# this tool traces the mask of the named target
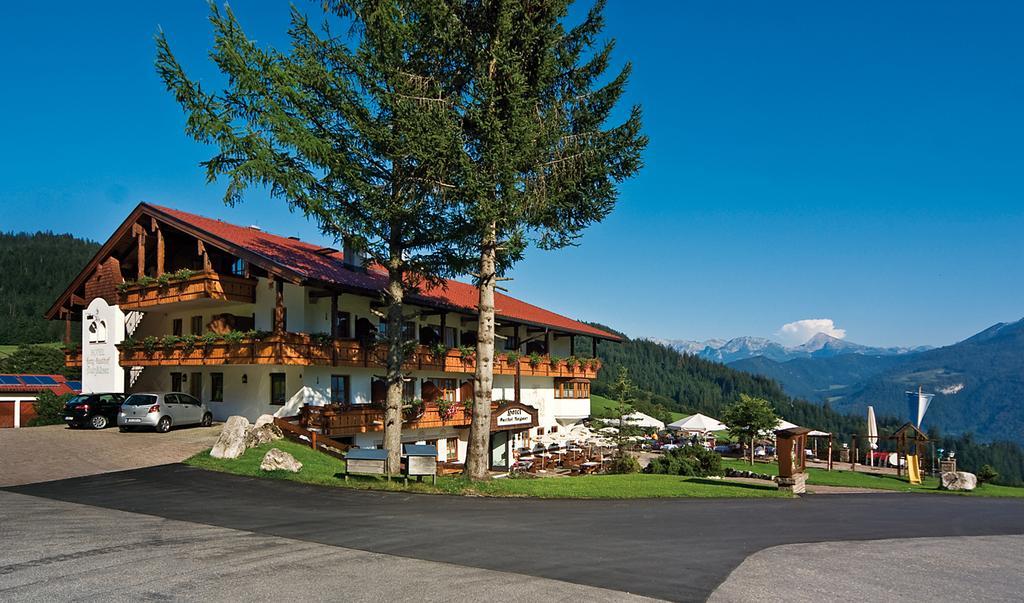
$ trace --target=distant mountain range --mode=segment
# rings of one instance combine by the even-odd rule
[[[824,333],[818,333],[806,342],[798,346],[788,347],[769,339],[758,337],[738,337],[730,340],[714,339],[702,341],[655,339],[653,341],[666,345],[680,352],[698,356],[705,359],[728,364],[747,359],[759,357],[779,362],[804,358],[825,358],[849,354],[876,356],[895,356],[927,350],[927,346],[914,348],[866,346],[833,337]]]
[[[862,413],[872,404],[878,414],[906,417],[904,392],[920,387],[935,396],[923,426],[936,425],[946,433],[973,433],[982,440],[1010,440],[1024,443],[1024,320],[1012,323],[999,323],[961,342],[941,348],[878,353],[863,351],[879,349],[858,346],[847,352],[833,346],[828,354],[811,353],[805,356],[774,358],[763,355],[726,361],[732,368],[768,377],[780,383],[788,394],[813,401],[829,402],[832,407],[843,412]]]

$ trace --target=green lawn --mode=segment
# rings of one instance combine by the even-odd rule
[[[807,470],[809,484],[863,488],[905,492],[922,492],[992,497],[1024,497],[1024,488],[985,484],[970,493],[960,493],[938,490],[939,478],[925,477],[920,485],[909,484],[904,478],[893,475],[881,475],[845,470],[828,471],[818,468],[812,467]],[[731,467],[738,470],[748,470],[775,475],[777,474],[777,464],[756,462],[752,468],[748,463],[738,459],[723,459],[723,467]]]
[[[6,344],[0,344],[0,357],[8,356],[15,352],[20,345]],[[61,348],[64,344],[60,342],[48,342],[50,343],[36,344],[32,345],[39,345],[52,348]]]
[[[591,394],[591,417],[598,418],[618,418],[618,401],[613,400],[602,396]],[[672,422],[682,419],[687,415],[676,412],[669,412]]]
[[[238,460],[213,459],[206,450],[186,460],[186,464],[201,468],[246,476],[274,478],[313,484],[362,489],[410,491],[425,493],[517,497],[560,498],[608,498],[612,499],[680,497],[713,498],[787,497],[771,484],[760,485],[738,484],[717,480],[646,474],[587,476],[579,477],[522,479],[499,479],[477,484],[458,477],[439,477],[436,487],[428,483],[411,482],[407,489],[399,481],[388,482],[374,477],[352,477],[347,483],[339,476],[344,470],[344,462],[315,451],[286,439],[247,450]],[[260,471],[259,465],[264,453],[274,447],[293,454],[304,466],[299,473]]]

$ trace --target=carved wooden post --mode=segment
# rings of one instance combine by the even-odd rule
[[[276,294],[274,316],[273,332],[279,335],[284,333],[285,329],[285,311],[283,289],[285,284],[280,280],[275,280]]]
[[[155,276],[159,277],[165,273],[165,243],[163,235],[158,223],[155,218],[151,218],[151,230],[156,233],[156,272]]]
[[[202,260],[202,270],[205,272],[212,272],[211,264],[208,253],[202,240],[197,240],[197,254],[201,256]]]
[[[137,244],[137,279],[141,279],[145,274],[145,259],[146,249],[145,230],[136,223],[133,228]]]
[[[71,343],[71,332],[70,309],[62,309],[62,313],[64,314],[65,324],[65,329],[64,342],[65,346],[69,346]]]

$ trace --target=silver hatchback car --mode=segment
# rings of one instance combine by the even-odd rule
[[[125,399],[121,406],[117,421],[120,430],[125,431],[134,427],[143,427],[152,428],[161,433],[167,433],[173,426],[195,424],[211,426],[213,418],[205,404],[190,395],[178,392],[154,393],[134,393]]]

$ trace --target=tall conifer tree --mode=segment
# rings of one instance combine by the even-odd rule
[[[614,41],[597,42],[604,25],[603,0],[596,3],[581,24],[569,28],[565,24],[571,0],[450,0],[450,40],[459,50],[449,54],[459,62],[456,82],[465,156],[455,192],[474,231],[464,242],[464,258],[473,258],[479,291],[474,406],[466,471],[473,480],[488,477],[488,445],[495,348],[495,292],[503,273],[519,258],[529,241],[546,250],[572,245],[586,227],[605,218],[614,207],[619,183],[635,174],[641,166],[641,153],[648,139],[641,133],[641,112],[634,105],[617,124],[610,123],[630,73],[629,65],[607,78]]]
[[[261,47],[247,37],[232,11],[210,5],[215,41],[210,57],[228,80],[225,89],[210,93],[185,74],[162,31],[157,37],[157,69],[187,115],[186,133],[198,141],[213,145],[218,151],[204,164],[210,183],[226,177],[225,203],[236,204],[249,186],[265,187],[274,196],[316,221],[325,236],[345,238],[386,271],[387,383],[384,435],[391,472],[400,465],[404,349],[412,342],[403,341],[403,302],[406,293],[425,279],[436,280],[448,272],[447,243],[458,236],[452,231],[465,221],[454,214],[445,176],[458,171],[450,162],[461,158],[461,135],[439,82],[447,70],[439,32],[430,30],[429,10],[436,3],[398,0],[348,1],[323,3],[327,15],[319,32],[298,9],[292,10],[289,51]],[[338,23],[349,31],[339,36],[329,25]]]

